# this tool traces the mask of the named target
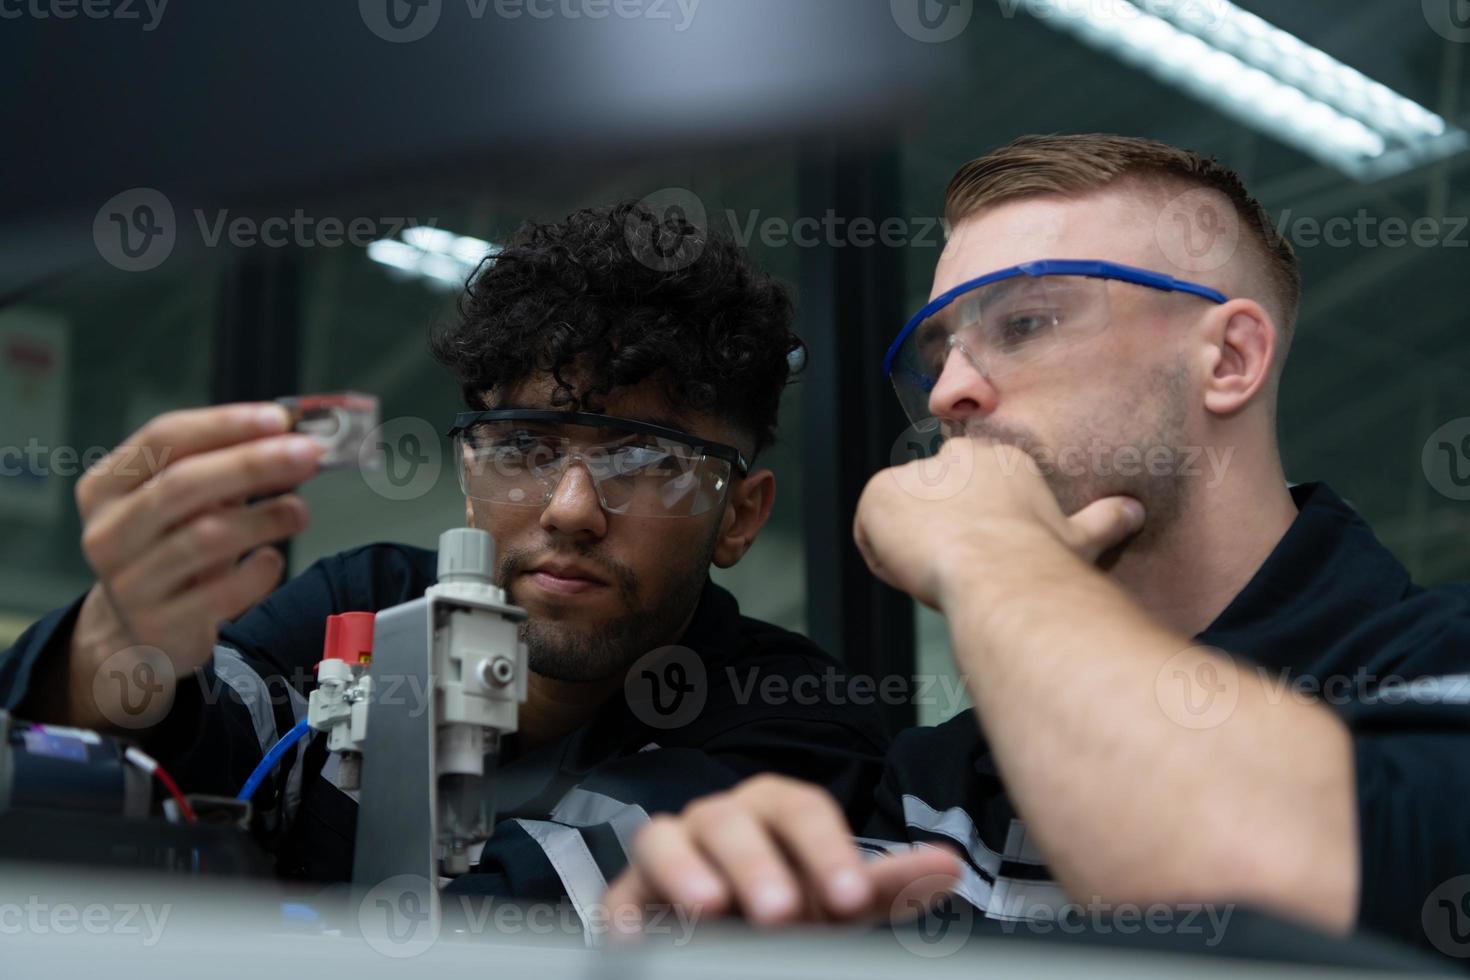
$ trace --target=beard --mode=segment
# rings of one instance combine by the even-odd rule
[[[639,658],[651,650],[675,642],[678,632],[692,613],[704,588],[718,533],[717,525],[703,546],[672,578],[671,588],[640,603],[641,584],[633,567],[598,553],[596,547],[575,546],[575,557],[597,566],[609,580],[623,611],[610,621],[580,624],[573,620],[532,617],[520,625],[520,637],[527,645],[529,670],[551,680],[582,683],[602,681],[625,672]],[[501,556],[498,579],[511,601],[515,602],[512,587],[520,571],[545,551],[513,550]]]
[[[963,434],[1017,447],[1033,459],[1064,514],[1071,516],[1096,501],[1113,496],[1130,496],[1145,505],[1147,517],[1143,530],[1124,546],[1131,550],[1147,550],[1167,534],[1186,512],[1193,496],[1184,462],[1196,458],[1188,450],[1187,420],[1191,394],[1188,370],[1183,362],[1152,370],[1132,393],[1093,415],[1049,446],[1024,427],[981,418],[966,425]],[[1167,459],[1169,466],[1131,465],[1132,460]],[[1130,461],[1125,472],[1118,472],[1125,455]]]

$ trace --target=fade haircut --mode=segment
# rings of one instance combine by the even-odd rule
[[[1250,194],[1238,173],[1214,159],[1157,141],[1106,134],[1026,136],[962,166],[949,183],[945,199],[945,217],[950,227],[982,210],[1014,200],[1047,195],[1082,195],[1125,182],[1137,182],[1147,188],[1184,189],[1206,188],[1229,199],[1244,230],[1240,240],[1250,249],[1253,269],[1267,294],[1259,298],[1280,320],[1283,361],[1300,310],[1301,272],[1294,248],[1276,228],[1264,207]]]

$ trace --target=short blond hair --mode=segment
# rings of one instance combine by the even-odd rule
[[[946,192],[944,211],[950,227],[981,210],[1009,201],[1036,196],[1083,194],[1129,179],[1170,182],[1210,189],[1228,197],[1248,234],[1262,280],[1282,319],[1280,327],[1288,339],[1299,315],[1302,282],[1299,263],[1293,245],[1277,230],[1264,207],[1250,194],[1238,173],[1212,158],[1157,141],[1107,134],[1026,136],[963,165],[953,177]]]

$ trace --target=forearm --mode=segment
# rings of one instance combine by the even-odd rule
[[[949,580],[944,599],[953,648],[1013,800],[1061,884],[1076,898],[1118,901],[1246,901],[1335,928],[1348,928],[1355,914],[1358,871],[1352,761],[1348,732],[1327,709],[1286,699],[1272,704],[1263,685],[1224,657],[1175,657],[1192,643],[1158,626],[1110,580],[1065,550],[1037,545],[992,568],[978,558]],[[1188,688],[1174,682],[1172,667],[1191,670],[1203,663],[1215,668],[1220,698],[1237,697],[1233,711],[1213,710],[1199,728],[1183,702]]]
[[[108,609],[106,594],[96,584],[79,601],[38,621],[9,654],[17,662],[7,681],[11,689],[0,693],[13,700],[15,715],[28,721],[85,728],[130,737],[149,744],[170,714],[178,687],[176,673],[160,650],[133,642]]]

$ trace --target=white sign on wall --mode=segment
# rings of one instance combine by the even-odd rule
[[[79,449],[66,444],[69,369],[68,360],[69,327],[62,317],[36,310],[17,308],[0,311],[0,517],[20,517],[48,523],[61,517],[66,488],[83,467]]]

